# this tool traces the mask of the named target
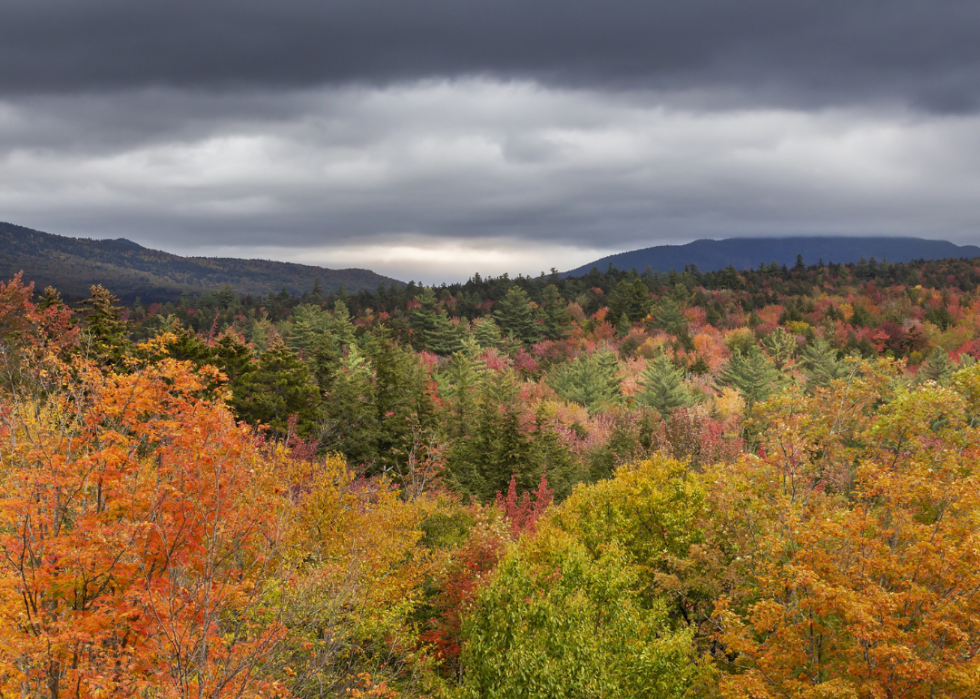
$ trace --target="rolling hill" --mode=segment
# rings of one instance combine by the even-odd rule
[[[582,276],[595,267],[604,272],[611,266],[620,270],[636,269],[642,273],[648,266],[655,271],[683,270],[686,265],[693,264],[703,271],[721,270],[731,265],[738,269],[750,269],[773,261],[790,266],[795,264],[798,254],[802,254],[805,265],[819,262],[854,263],[874,257],[877,261],[904,262],[920,259],[974,258],[980,256],[980,247],[971,245],[959,246],[947,241],[907,237],[786,237],[782,238],[738,238],[719,240],[699,240],[683,245],[663,245],[611,255],[566,272],[563,276]]]
[[[195,294],[228,286],[239,294],[263,295],[285,289],[294,294],[310,291],[318,279],[324,292],[337,291],[342,286],[350,292],[376,288],[380,284],[402,284],[402,282],[362,269],[330,269],[307,265],[271,261],[224,258],[184,257],[143,247],[126,239],[106,240],[79,239],[46,233],[0,221],[0,279],[8,279],[23,270],[25,281],[34,281],[38,290],[50,285],[58,289],[66,299],[87,298],[91,284],[102,284],[127,303],[138,296],[144,301],[161,301],[176,300],[184,293]]]

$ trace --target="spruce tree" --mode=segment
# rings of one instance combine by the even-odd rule
[[[951,361],[947,351],[940,347],[936,347],[931,351],[922,364],[919,369],[918,376],[920,382],[929,381],[933,381],[941,385],[947,385],[956,368],[955,364]]]
[[[537,340],[539,336],[539,330],[536,312],[527,293],[520,287],[515,285],[511,287],[504,298],[498,303],[494,316],[503,331],[520,341],[527,343]]]
[[[555,367],[548,379],[548,383],[557,394],[566,400],[577,403],[585,407],[592,413],[598,413],[621,401],[619,389],[620,380],[616,376],[619,367],[616,355],[607,350],[600,350],[590,354],[583,354],[571,361]]]
[[[659,354],[648,366],[641,378],[642,391],[637,395],[637,401],[658,411],[662,417],[667,417],[671,411],[677,408],[689,406],[694,402],[694,398],[684,383],[684,375],[682,371],[674,366],[666,354]]]
[[[764,400],[769,397],[775,388],[782,380],[783,376],[757,346],[752,346],[744,353],[737,351],[733,353],[727,366],[721,374],[722,383],[731,385],[738,389],[749,406]]]
[[[122,309],[118,304],[120,300],[99,284],[90,288],[91,297],[82,303],[82,307],[85,319],[85,329],[93,356],[100,361],[113,366],[118,365],[131,348],[128,325],[122,318]]]
[[[813,343],[805,347],[801,353],[801,361],[808,388],[829,385],[831,381],[844,377],[847,372],[846,365],[838,359],[836,352],[824,338],[817,338]]]

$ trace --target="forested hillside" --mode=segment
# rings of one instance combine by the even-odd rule
[[[125,306],[100,285],[74,306],[18,277],[0,287],[0,625],[0,691],[4,696],[155,697],[758,697],[976,697],[980,687],[980,259],[884,264],[871,259],[850,265],[766,265],[750,271],[627,273],[482,279],[436,288],[384,286],[373,292],[243,295],[226,290],[163,304]]]
[[[648,267],[653,271],[664,272],[683,269],[687,265],[693,264],[703,270],[716,271],[731,266],[738,270],[752,269],[759,265],[772,263],[792,265],[799,255],[805,264],[830,263],[856,263],[863,259],[875,258],[892,262],[980,257],[980,248],[973,245],[958,246],[947,241],[909,237],[811,236],[760,238],[735,238],[719,240],[697,240],[683,245],[663,245],[609,255],[567,272],[566,276],[580,276],[586,274],[594,267],[603,272],[611,267],[622,270],[644,270]]]
[[[198,295],[207,291],[227,287],[239,294],[265,294],[282,290],[297,294],[318,284],[326,291],[374,289],[380,284],[401,283],[367,270],[355,269],[336,270],[283,262],[221,258],[184,257],[146,248],[127,240],[93,240],[64,237],[0,222],[0,278],[8,279],[18,272],[24,272],[41,287],[54,284],[66,298],[79,299],[86,298],[90,285],[99,284],[111,287],[116,295],[131,302],[139,297],[146,301],[176,301],[184,294]]]

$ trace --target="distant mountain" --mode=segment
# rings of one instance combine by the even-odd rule
[[[611,255],[567,272],[563,276],[581,276],[588,273],[594,267],[604,272],[611,266],[620,270],[636,269],[642,273],[648,266],[654,271],[665,272],[672,270],[682,271],[686,265],[693,264],[703,271],[721,270],[731,265],[738,269],[749,269],[774,261],[781,265],[793,266],[800,253],[806,265],[820,262],[853,263],[874,257],[877,261],[904,262],[921,259],[973,258],[980,257],[980,246],[959,246],[947,241],[906,237],[787,237],[783,238],[738,238],[719,240],[699,240],[683,245],[664,245]]]
[[[146,248],[124,238],[113,240],[76,239],[37,231],[0,221],[0,279],[6,280],[23,270],[25,281],[34,281],[38,291],[49,285],[58,289],[67,300],[87,297],[90,285],[101,284],[126,302],[139,296],[146,302],[176,300],[184,293],[194,294],[227,286],[241,294],[261,295],[286,289],[296,295],[312,290],[318,278],[324,293],[336,291],[342,286],[349,292],[375,288],[380,284],[403,283],[364,269],[335,270],[307,265],[271,261],[222,258],[185,257]]]

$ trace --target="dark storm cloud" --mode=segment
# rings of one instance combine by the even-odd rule
[[[286,2],[243,0],[140,2],[129,0],[7,0],[0,9],[0,90],[2,94],[131,89],[152,86],[184,89],[299,88],[356,83],[380,85],[436,77],[486,76],[592,89],[644,88],[671,91],[703,91],[712,99],[801,106],[849,104],[873,101],[898,103],[937,112],[962,112],[977,109],[980,90],[980,4],[974,0],[819,0],[654,0],[309,0]]]

